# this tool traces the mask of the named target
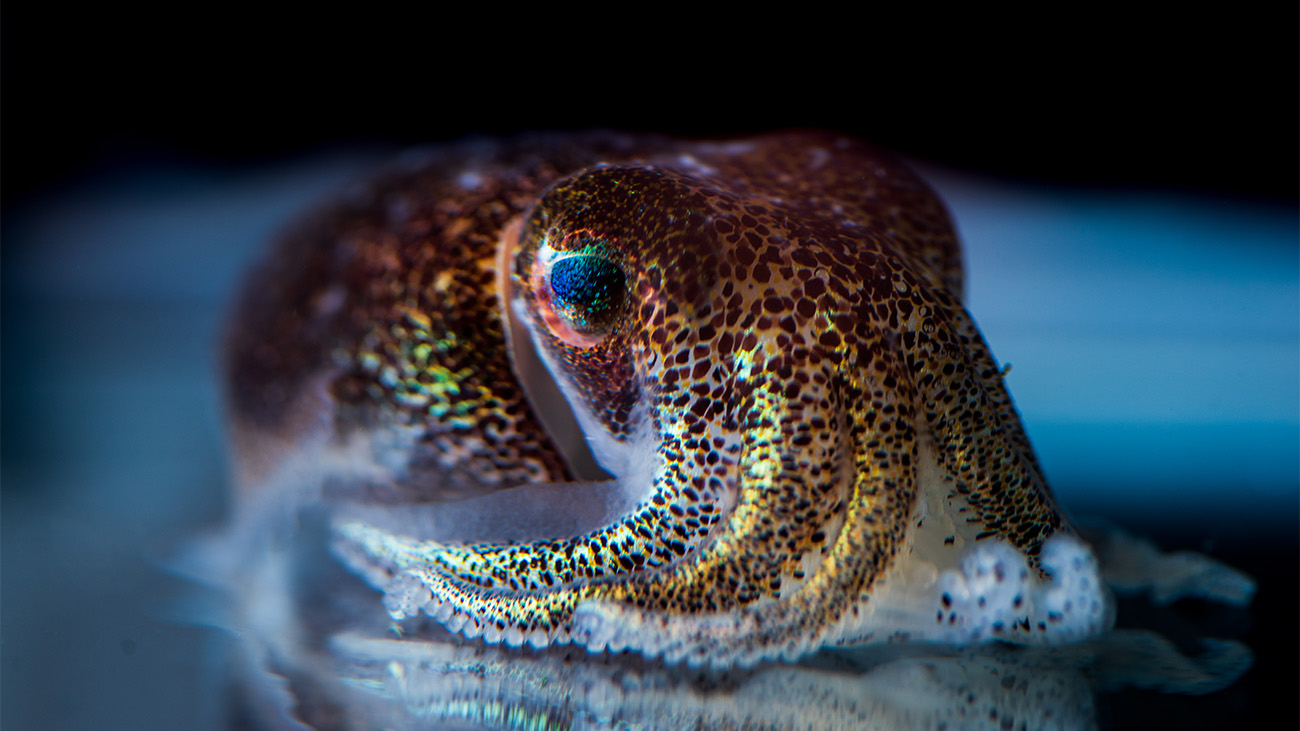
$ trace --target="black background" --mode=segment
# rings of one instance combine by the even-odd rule
[[[76,177],[159,159],[235,165],[359,141],[411,144],[485,133],[601,126],[707,137],[798,125],[835,128],[929,160],[991,173],[1069,183],[1174,187],[1295,202],[1297,194],[1297,12],[1293,5],[1254,15],[1097,6],[997,13],[982,4],[966,12],[914,4],[906,13],[809,9],[702,14],[699,8],[610,6],[585,15],[540,11],[529,17],[500,6],[381,10],[365,14],[318,10],[300,14],[263,7],[193,7],[171,11],[6,2],[0,20],[0,91],[3,95],[3,199],[10,204]]]

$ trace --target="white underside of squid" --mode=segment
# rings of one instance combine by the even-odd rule
[[[441,547],[476,532],[475,540],[502,541],[565,537],[593,531],[635,506],[628,496],[636,492],[618,481],[518,488],[481,499],[418,511],[370,508],[336,516],[336,555],[386,595],[385,605],[395,621],[424,612],[462,633],[512,645],[574,642],[594,652],[632,650],[670,662],[717,666],[744,665],[780,657],[793,659],[821,645],[849,645],[920,640],[959,644],[999,640],[1025,644],[1055,644],[1079,640],[1110,629],[1114,606],[1091,549],[1079,539],[1063,532],[1046,541],[1041,558],[1046,577],[1030,567],[1026,557],[1004,541],[973,539],[982,526],[966,522],[966,507],[940,473],[929,440],[922,440],[919,479],[922,489],[912,511],[907,537],[890,566],[846,617],[820,635],[778,647],[758,647],[744,641],[755,632],[753,613],[743,610],[722,614],[670,615],[607,602],[588,601],[577,606],[569,630],[550,637],[497,630],[457,611],[439,598],[440,570],[432,561]],[[508,532],[489,537],[489,525]]]

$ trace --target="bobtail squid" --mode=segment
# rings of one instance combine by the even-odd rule
[[[954,227],[936,193],[898,161],[862,142],[829,133],[790,131],[723,143],[601,133],[527,138],[413,155],[291,229],[245,288],[228,338],[225,364],[240,523],[250,542],[268,541],[257,517],[309,505],[321,512],[333,557],[376,591],[371,611],[408,634],[446,630],[509,646],[577,644],[593,652],[631,650],[665,662],[722,667],[804,655],[820,647],[912,639],[1039,644],[1078,640],[1107,630],[1114,611],[1091,551],[1067,521],[1047,485],[996,362],[962,301],[962,258]]]

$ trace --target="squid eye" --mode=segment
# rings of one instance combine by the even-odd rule
[[[624,273],[616,264],[602,257],[593,255],[574,255],[556,261],[551,265],[548,278],[553,308],[575,332],[585,335],[600,335],[610,329],[621,310],[625,292],[626,282]]]

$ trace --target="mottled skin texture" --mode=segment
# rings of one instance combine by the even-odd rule
[[[575,479],[514,377],[505,338],[505,278],[540,351],[579,402],[573,406],[629,454],[654,450],[651,498],[613,524],[574,539],[495,546],[429,546],[434,598],[479,626],[547,641],[582,640],[571,621],[579,604],[594,603],[634,614],[671,633],[674,617],[743,616],[751,646],[798,648],[817,643],[839,619],[869,602],[873,584],[896,557],[916,498],[919,443],[930,439],[946,483],[970,508],[964,520],[1036,557],[1045,539],[1063,526],[993,359],[962,303],[960,249],[943,206],[925,184],[890,157],[860,142],[824,133],[792,132],[719,145],[606,135],[526,140],[441,156],[387,175],[292,233],[246,291],[228,349],[232,417],[244,491],[255,492],[284,449],[309,432],[336,446],[365,435],[363,457],[384,468],[365,475],[325,475],[326,486],[355,500],[429,501],[532,483]],[[549,264],[579,253],[613,263],[623,275],[620,304],[594,327],[557,311]],[[686,638],[702,655],[722,639]]]

